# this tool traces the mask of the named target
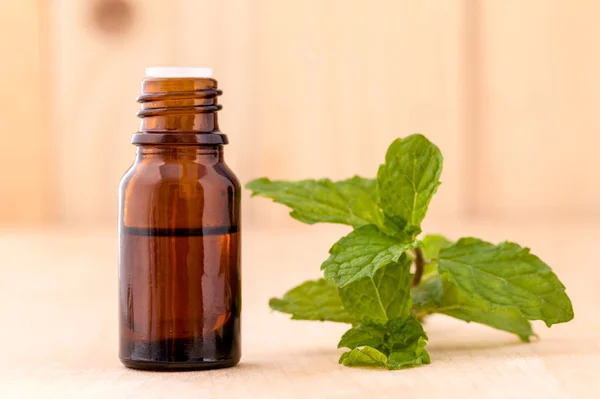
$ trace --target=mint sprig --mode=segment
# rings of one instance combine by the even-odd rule
[[[549,326],[571,320],[574,314],[564,286],[546,264],[527,249],[510,242],[494,245],[475,238],[463,238],[454,243],[440,235],[427,235],[417,240],[429,204],[440,183],[443,159],[439,149],[422,135],[416,134],[393,142],[389,148],[375,180],[358,177],[336,182],[327,179],[292,182],[271,180],[263,178],[252,181],[246,187],[256,195],[270,198],[291,208],[291,217],[306,223],[338,223],[350,225],[355,229],[332,246],[329,257],[321,266],[325,279],[305,282],[289,291],[280,299],[274,297],[269,303],[272,309],[291,314],[293,319],[342,322],[353,325],[342,337],[338,346],[351,349],[341,355],[340,363],[347,366],[383,367],[397,369],[430,363],[430,358],[425,348],[428,338],[420,322],[429,314],[440,313],[469,322],[476,322],[515,334],[525,342],[535,335],[529,320],[542,320]],[[414,263],[415,275],[410,273]]]

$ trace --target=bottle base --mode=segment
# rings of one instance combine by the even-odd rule
[[[225,368],[234,367],[240,361],[237,359],[232,359],[213,361],[191,362],[159,362],[153,361],[135,360],[120,358],[121,362],[128,368],[149,371],[183,371],[206,370]]]

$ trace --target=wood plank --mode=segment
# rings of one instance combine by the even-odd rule
[[[590,1],[565,2],[558,0],[535,0],[527,1],[510,0],[501,2],[489,1],[481,3],[481,35],[479,39],[482,67],[480,99],[481,123],[479,127],[480,145],[476,163],[471,166],[477,173],[475,184],[477,196],[475,212],[480,216],[488,218],[534,220],[600,220],[600,187],[598,181],[597,149],[600,144],[600,120],[597,116],[600,105],[600,55],[596,49],[600,28],[596,20],[600,12],[600,2]]]
[[[57,167],[57,212],[59,219],[67,223],[84,224],[94,223],[115,224],[117,209],[117,189],[120,178],[135,159],[135,149],[129,142],[132,134],[138,129],[139,122],[135,115],[139,107],[135,100],[140,91],[140,82],[146,66],[172,64],[174,53],[172,45],[177,39],[174,28],[178,21],[170,16],[173,9],[170,2],[133,0],[125,3],[130,5],[130,20],[110,31],[102,30],[96,20],[95,2],[72,0],[56,0],[51,15],[53,42],[52,77],[55,83],[54,90],[53,112],[56,116],[54,128],[54,150],[59,160]]]
[[[0,38],[0,52],[3,56],[1,61],[0,86],[0,109],[2,113],[0,120],[0,130],[3,136],[2,145],[4,149],[0,162],[0,185],[3,190],[0,200],[0,223],[7,224],[38,223],[45,220],[46,212],[46,195],[44,173],[47,164],[54,156],[46,146],[50,139],[46,112],[48,100],[43,89],[42,76],[42,48],[45,44],[41,29],[42,9],[38,0],[27,0],[16,2],[0,2],[0,24],[2,31]]]
[[[289,179],[324,177],[343,178],[356,174],[374,176],[388,146],[394,138],[421,131],[439,145],[446,156],[444,184],[432,204],[430,220],[459,217],[463,210],[462,171],[463,154],[462,113],[463,77],[460,72],[462,60],[462,19],[463,1],[379,2],[377,8],[365,2],[355,2],[351,8],[343,1],[312,1],[299,2],[258,2],[255,13],[257,19],[254,23],[260,45],[256,55],[256,79],[262,84],[253,104],[256,108],[255,136],[260,140],[256,161],[258,175]],[[298,224],[288,217],[285,209],[265,205],[258,218],[266,226]]]
[[[117,299],[114,287],[116,275],[109,267],[117,257],[116,230],[83,229],[10,232],[0,232],[0,311],[11,324],[0,331],[2,342],[23,343],[28,345],[4,345],[3,356],[11,361],[0,362],[0,392],[7,398],[38,397],[42,391],[45,398],[92,397],[108,398],[131,397],[158,398],[168,397],[221,398],[359,398],[370,397],[455,398],[516,398],[539,399],[588,398],[600,390],[597,372],[600,361],[600,326],[597,315],[600,293],[591,282],[600,274],[589,262],[589,250],[600,240],[600,229],[581,226],[561,226],[557,229],[535,228],[528,224],[511,225],[439,225],[451,237],[468,233],[496,240],[509,237],[528,245],[553,267],[567,287],[577,314],[572,322],[547,328],[540,323],[534,327],[541,338],[529,344],[520,343],[516,336],[474,323],[466,323],[440,315],[431,317],[424,326],[430,339],[427,349],[431,355],[432,365],[392,372],[383,370],[342,367],[337,360],[344,350],[335,348],[340,337],[350,326],[340,324],[290,320],[290,316],[270,311],[267,304],[270,297],[279,296],[299,282],[320,276],[319,265],[326,255],[329,245],[339,237],[339,230],[330,225],[310,234],[298,233],[245,231],[243,291],[242,360],[236,368],[201,372],[175,373],[151,373],[125,369],[117,359],[118,337]],[[27,281],[29,289],[25,290],[14,281]],[[301,249],[303,256],[289,256]]]
[[[462,1],[454,0],[441,4],[432,0],[415,3],[386,1],[376,8],[360,2],[349,8],[345,2],[302,1],[294,2],[237,0],[232,2],[179,0],[174,2],[134,1],[134,25],[115,38],[105,35],[89,23],[90,4],[71,0],[60,0],[55,20],[58,90],[57,114],[61,156],[59,189],[62,219],[69,222],[114,221],[117,181],[133,159],[133,149],[127,141],[137,125],[135,100],[143,66],[155,64],[211,65],[224,91],[221,124],[232,143],[226,149],[226,158],[243,183],[260,175],[289,179],[325,177],[344,178],[357,173],[373,177],[390,141],[420,130],[440,145],[446,156],[444,184],[432,206],[432,219],[453,218],[463,210],[461,174],[463,140],[460,127],[462,122],[461,29]],[[283,207],[272,206],[261,200],[245,201],[244,211],[245,223],[263,226],[297,226]]]
[[[219,114],[219,122],[221,130],[228,135],[230,143],[224,148],[225,160],[243,184],[256,175],[256,158],[260,155],[259,150],[262,136],[254,127],[256,111],[255,100],[258,96],[263,95],[261,85],[257,81],[253,62],[259,43],[255,40],[253,20],[255,11],[254,2],[247,0],[213,1],[181,0],[177,3],[178,35],[176,62],[185,65],[193,65],[208,66],[213,68],[214,75],[224,93],[219,99],[224,108]],[[244,225],[253,224],[255,220],[256,202],[245,202],[242,216]],[[197,24],[199,17],[204,23]],[[244,199],[248,198],[247,192]]]

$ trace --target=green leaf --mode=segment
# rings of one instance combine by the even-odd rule
[[[332,282],[324,279],[320,279],[315,281],[308,281],[288,291],[281,299],[276,298],[272,298],[269,303],[270,307],[275,310],[292,315],[292,319],[301,320],[311,320],[339,322],[352,324],[354,321],[350,315],[345,311],[337,291],[337,286]]]
[[[531,336],[535,336],[529,321],[522,316],[518,310],[511,308],[506,308],[489,309],[485,303],[467,297],[455,284],[440,276],[435,276],[412,289],[413,299],[413,305],[418,316],[436,313],[444,314],[468,322],[475,322],[516,334],[522,341],[529,342]]]
[[[530,342],[532,336],[536,336],[533,330],[530,322],[526,319],[515,309],[503,309],[501,308],[490,311],[482,309],[461,307],[456,309],[450,309],[442,313],[467,322],[475,322],[486,325],[496,329],[505,331],[516,334],[522,342]]]
[[[405,348],[414,344],[418,339],[420,337],[427,339],[427,336],[420,322],[410,313],[407,317],[390,320],[388,324],[389,334],[387,341],[387,345],[391,353]]]
[[[528,320],[542,320],[549,326],[571,320],[574,315],[571,302],[565,292],[565,287],[547,265],[537,257],[531,254],[528,248],[523,248],[516,244],[507,242],[495,246],[475,238],[463,238],[456,243],[441,250],[438,262],[439,273],[445,275],[468,297],[474,301],[482,303],[489,309],[513,309],[518,311]]]
[[[368,346],[361,348],[356,348],[349,352],[342,353],[338,363],[348,366],[377,367],[387,367],[387,356],[376,349]]]
[[[426,364],[431,364],[430,356],[425,348],[427,342],[424,337],[419,337],[409,350],[392,352],[388,357],[388,361],[387,368],[391,370],[398,369]]]
[[[322,264],[321,268],[324,272],[325,278],[334,280],[338,286],[343,287],[363,277],[373,277],[378,270],[387,264],[398,261],[405,251],[416,247],[419,243],[415,241],[406,243],[382,233],[375,225],[367,225],[356,229],[348,235],[339,240],[330,250],[330,257]]]
[[[437,261],[430,261],[432,262],[425,263],[423,268],[422,281],[429,279],[429,278],[438,274],[437,265]]]
[[[299,221],[310,224],[322,222],[345,224],[357,227],[367,224],[374,224],[383,228],[385,221],[385,217],[378,204],[377,198],[376,181],[356,176],[350,179],[334,182],[328,179],[314,180],[304,180],[295,182],[287,181],[272,181],[266,178],[260,178],[247,183],[246,188],[251,190],[254,196],[264,196],[292,208],[291,216]]]
[[[406,255],[401,255],[397,262],[389,263],[378,270],[372,278],[364,277],[339,289],[339,295],[344,307],[353,319],[364,322],[379,324],[385,324],[388,320],[409,315],[411,313],[410,288],[411,281],[410,266],[411,262]]]
[[[419,227],[426,213],[430,200],[440,184],[439,180],[443,165],[443,158],[438,148],[422,135],[415,134],[402,139],[397,139],[390,146],[386,154],[385,163],[379,167],[377,179],[381,206],[386,215],[400,217],[408,222],[411,226]]]
[[[438,258],[440,250],[447,246],[448,246],[452,243],[447,238],[441,235],[426,235],[422,240],[422,248],[423,256],[428,260],[434,260]]]
[[[389,334],[385,343],[386,348],[383,353],[388,353],[388,360],[387,369],[397,369],[430,363],[430,357],[425,348],[428,338],[420,322],[412,315],[406,318],[393,320],[388,324]]]
[[[451,244],[449,240],[443,236],[439,235],[426,235],[422,240],[422,252],[425,259],[425,263],[423,268],[422,281],[426,280],[432,276],[437,275],[438,271],[437,259],[441,249]]]
[[[353,349],[360,346],[368,346],[375,347],[382,346],[385,340],[386,328],[379,325],[370,325],[360,325],[349,330],[343,335],[338,345],[338,348],[347,347],[345,348]]]
[[[430,357],[425,349],[427,337],[421,325],[413,315],[392,320],[384,326],[361,326],[350,329],[344,336],[339,346],[352,348],[350,352],[344,353],[340,359],[340,363],[349,366],[381,366],[390,369],[397,369],[430,363]]]

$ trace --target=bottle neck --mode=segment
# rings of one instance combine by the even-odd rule
[[[137,115],[141,118],[140,129],[139,133],[134,135],[132,142],[136,144],[191,144],[195,145],[212,144],[227,144],[227,137],[219,131],[217,112],[223,107],[218,104],[217,97],[223,93],[217,89],[217,81],[210,78],[147,78],[142,81],[142,93],[138,98],[142,108]]]
[[[203,145],[199,146],[185,145],[141,145],[137,147],[137,161],[149,160],[172,161],[180,162],[184,160],[192,161],[197,163],[206,164],[214,164],[224,162],[223,149],[222,145]]]

